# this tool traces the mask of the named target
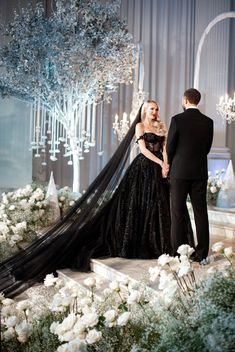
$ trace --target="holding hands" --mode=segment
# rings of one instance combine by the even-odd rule
[[[165,178],[167,177],[169,170],[169,164],[166,163],[162,161],[161,165],[162,169],[162,177]]]

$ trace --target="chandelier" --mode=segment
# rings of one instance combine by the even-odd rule
[[[220,97],[220,99],[219,104],[216,105],[216,109],[223,119],[227,121],[229,124],[235,121],[235,91],[234,94],[233,98],[229,97],[227,93],[225,95]]]

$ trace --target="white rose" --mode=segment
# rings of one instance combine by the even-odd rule
[[[57,281],[58,281],[58,278],[55,278],[53,274],[47,274],[44,280],[44,285],[47,287],[54,286]]]
[[[184,262],[180,263],[178,274],[179,278],[180,277],[187,275],[190,272],[192,271],[190,264],[188,261],[182,261]]]
[[[24,320],[20,324],[16,325],[15,329],[18,336],[17,339],[21,342],[23,343],[27,341],[27,339],[29,336],[31,331],[32,325],[28,323],[28,322]]]
[[[178,250],[177,248],[177,253],[181,254],[179,255],[184,255],[189,256],[195,251],[194,248],[193,248],[186,244],[179,246]]]
[[[13,327],[15,327],[18,323],[19,320],[17,316],[10,316],[10,317],[6,319],[5,324],[8,328]]]
[[[14,305],[10,305],[6,306],[3,306],[1,310],[1,317],[5,317],[5,318],[11,315],[14,315],[15,314],[15,310],[13,306]]]
[[[73,340],[74,340],[75,337],[74,334],[73,330],[68,330],[70,331],[61,332],[63,333],[58,334],[58,337],[61,342],[69,342]]]
[[[217,188],[215,186],[211,186],[210,189],[211,193],[216,193],[217,192]]]
[[[11,305],[15,303],[13,299],[7,298],[6,298],[2,300],[2,304],[6,306]]]
[[[109,285],[109,286],[112,291],[116,291],[116,292],[120,291],[120,286],[118,281],[112,281]]]
[[[75,314],[74,313],[71,313],[62,321],[61,326],[61,331],[67,331],[72,329],[74,325],[77,320],[77,318]]]
[[[173,298],[175,294],[176,290],[177,292],[178,286],[177,282],[174,278],[163,290],[163,295],[168,297],[169,298]]]
[[[83,280],[85,286],[92,288],[96,286],[96,279],[91,277],[86,278],[84,281]]]
[[[54,334],[56,334],[57,329],[60,324],[59,322],[53,322],[50,327],[50,332]]]
[[[228,248],[224,248],[224,252],[225,256],[229,258],[233,257],[234,254],[233,251],[232,247],[226,247]]]
[[[5,242],[7,238],[6,235],[0,235],[0,243],[1,243]]]
[[[125,326],[130,319],[130,317],[131,313],[129,312],[125,312],[123,313],[118,317],[117,321],[117,325],[120,326]]]
[[[84,342],[79,339],[75,339],[71,341],[67,344],[67,349],[63,351],[68,352],[86,352],[87,350],[85,342]]]
[[[140,292],[138,291],[132,291],[127,300],[127,302],[130,306],[131,305],[135,303],[139,303],[141,299],[141,295],[142,296]]]
[[[14,328],[11,327],[7,329],[3,334],[3,339],[6,341],[8,341],[14,338],[15,334],[15,332]]]
[[[175,257],[171,257],[173,258],[169,261],[168,265],[169,264],[172,271],[178,271],[180,263],[180,261],[178,257],[177,256]]]
[[[112,322],[117,318],[117,314],[118,315],[116,310],[110,310],[106,312],[105,311],[104,316],[107,322]]]
[[[166,273],[162,273],[161,271],[160,277],[159,288],[160,290],[164,290],[169,287],[171,287],[171,284],[174,279],[172,274]]]
[[[79,319],[75,324],[73,328],[74,335],[78,338],[85,338],[84,335],[84,334],[86,330],[86,327]]]
[[[160,266],[164,266],[170,261],[171,257],[170,258],[169,254],[162,254],[158,259],[158,263]]]
[[[213,252],[219,252],[223,253],[224,247],[224,243],[222,242],[217,242],[213,244],[212,248],[211,248]]]
[[[89,313],[84,315],[83,317],[82,315],[81,321],[87,328],[90,327],[94,327],[98,322],[98,317],[96,313],[94,311],[93,313]]]
[[[89,331],[86,337],[86,342],[89,344],[93,344],[97,342],[102,338],[102,334],[101,332],[96,330],[97,329],[93,329]]]
[[[8,227],[4,222],[0,222],[0,234],[5,235],[7,235],[9,232],[10,231]]]
[[[150,279],[151,282],[155,282],[160,273],[161,269],[160,267],[156,266],[154,267],[149,267],[149,271]]]

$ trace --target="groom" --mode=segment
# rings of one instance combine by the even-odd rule
[[[213,120],[201,113],[197,106],[201,98],[200,92],[194,88],[190,88],[183,93],[182,104],[184,112],[172,117],[167,140],[167,150],[168,160],[170,167],[171,207],[172,226],[171,237],[174,255],[180,245],[187,243],[182,230],[184,228],[185,216],[184,218],[187,197],[189,194],[193,209],[198,243],[196,247],[193,259],[205,265],[209,247],[209,230],[206,195],[207,193],[207,180],[208,176],[207,155],[211,148],[213,137]]]

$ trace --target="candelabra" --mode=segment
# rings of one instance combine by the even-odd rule
[[[234,94],[233,98],[229,97],[227,93],[225,95],[220,97],[220,99],[219,104],[216,105],[216,109],[217,111],[221,116],[224,119],[230,124],[231,122],[235,121],[235,91]]]
[[[127,113],[124,112],[122,117],[119,122],[119,118],[117,113],[115,116],[115,121],[113,124],[114,134],[117,135],[118,140],[119,142],[123,139],[127,132],[130,126],[130,121],[128,117]]]

